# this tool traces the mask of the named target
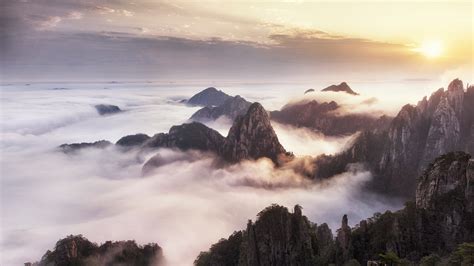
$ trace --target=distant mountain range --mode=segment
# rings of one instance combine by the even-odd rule
[[[142,134],[123,137],[115,145],[124,149],[138,148],[143,150],[161,148],[173,148],[181,150],[195,150],[214,153],[222,160],[230,163],[267,157],[278,165],[292,157],[280,143],[271,125],[270,118],[279,122],[316,129],[329,135],[360,133],[347,150],[335,155],[323,155],[313,160],[314,172],[311,177],[316,180],[328,178],[346,171],[350,163],[362,163],[372,171],[374,177],[369,186],[373,191],[409,198],[414,197],[416,186],[416,178],[434,158],[451,151],[461,150],[472,154],[474,150],[474,85],[464,89],[462,81],[456,79],[450,83],[447,90],[440,89],[427,98],[423,98],[416,106],[405,105],[394,119],[384,116],[378,118],[362,115],[335,115],[331,112],[340,108],[336,102],[320,103],[313,101],[288,105],[277,111],[270,112],[270,116],[259,103],[252,104],[239,96],[232,97],[214,88],[209,88],[192,97],[194,104],[222,104],[218,106],[206,106],[192,116],[208,119],[214,119],[224,114],[235,119],[227,137],[221,136],[217,131],[197,122],[172,127],[168,133],[159,133],[152,137]],[[101,141],[93,143],[65,144],[59,147],[64,151],[70,153],[82,148],[96,147],[101,148],[109,146],[110,142]],[[154,165],[156,158],[147,164],[147,169]],[[348,84],[341,83],[343,88]]]
[[[326,135],[350,135],[358,131],[369,129],[383,129],[387,127],[392,118],[387,116],[376,117],[365,114],[336,114],[342,108],[335,101],[318,103],[315,99],[311,101],[302,101],[285,105],[281,110],[269,112],[271,120],[284,124],[300,127],[306,127],[320,132]],[[221,91],[214,88],[207,88],[192,97],[187,103],[188,104],[205,106],[192,115],[190,121],[206,122],[218,119],[219,117],[224,116],[232,120],[236,119],[240,115],[245,114],[251,104],[239,95],[233,97]],[[353,95],[359,95],[352,90],[345,81],[338,85],[332,85],[321,90],[325,92],[343,92]],[[314,91],[314,90],[307,90],[304,94]]]
[[[255,160],[264,157],[271,159],[277,165],[282,163],[294,156],[286,150],[280,143],[276,134],[271,125],[268,114],[264,108],[258,103],[252,103],[244,115],[236,118],[226,138],[214,130],[198,122],[194,122],[172,127],[168,133],[159,133],[151,137],[144,134],[138,134],[126,136],[118,140],[114,146],[126,150],[132,149],[147,150],[151,150],[159,148],[167,148],[178,149],[183,151],[194,150],[213,153],[225,162],[234,163],[244,160]],[[104,148],[110,146],[110,142],[102,140],[92,143],[62,144],[59,148],[66,153],[73,153],[81,149],[88,148]],[[157,159],[153,157],[143,166],[149,171]]]

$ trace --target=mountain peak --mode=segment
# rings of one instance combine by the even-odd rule
[[[463,82],[459,79],[457,78],[450,82],[450,84],[448,86],[448,91],[464,91],[463,88]]]
[[[269,116],[267,112],[260,103],[253,103],[248,109],[247,113],[243,116],[237,117],[230,130],[223,148],[222,153],[223,157],[232,162],[239,161],[242,159],[257,159],[261,157],[265,157],[270,158],[273,162],[278,163],[281,155],[286,153],[286,151],[280,143],[277,136],[272,127],[270,121]]]
[[[359,95],[359,94],[352,90],[346,82],[343,82],[338,85],[332,85],[321,90],[321,91],[325,92],[329,91],[338,92],[345,92],[352,95]]]
[[[188,105],[199,106],[209,106],[209,107],[222,105],[224,102],[232,97],[221,91],[216,89],[215,87],[209,87],[204,90],[196,94],[190,98],[187,102]]]
[[[261,104],[257,102],[254,103],[249,106],[246,116],[253,116],[257,115],[259,116],[266,117],[268,120],[268,114],[267,112]]]

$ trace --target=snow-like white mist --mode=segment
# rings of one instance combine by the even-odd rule
[[[172,125],[184,123],[199,108],[180,105],[178,101],[199,91],[202,87],[180,86],[160,86],[148,84],[67,84],[55,90],[56,85],[50,84],[8,86],[2,89],[1,129],[1,261],[1,265],[16,265],[40,259],[46,250],[52,248],[57,240],[71,234],[82,234],[92,241],[135,239],[140,244],[155,242],[163,247],[165,256],[170,265],[191,265],[200,251],[206,250],[219,239],[245,227],[247,219],[254,219],[259,211],[273,203],[291,207],[299,203],[310,220],[318,223],[327,222],[333,230],[338,229],[342,214],[347,214],[352,224],[377,212],[400,207],[361,191],[361,186],[371,178],[370,173],[355,165],[350,171],[325,182],[315,184],[299,176],[291,166],[276,169],[269,160],[263,159],[253,162],[244,162],[225,168],[215,168],[212,156],[203,155],[193,160],[181,160],[176,151],[162,149],[146,156],[133,151],[123,152],[111,147],[102,150],[90,149],[68,155],[56,151],[55,147],[63,143],[90,141],[105,139],[114,142],[124,135],[139,133],[153,134],[167,131]],[[350,138],[328,138],[304,129],[297,129],[274,123],[275,130],[285,148],[298,154],[315,156],[322,153],[334,153],[342,149]],[[252,101],[258,100],[272,111],[283,104],[291,93],[285,94],[281,91],[265,98],[265,91],[233,88],[228,93],[241,95]],[[157,153],[166,158],[174,158],[145,177],[140,176],[144,161]],[[99,116],[93,106],[100,103],[119,105],[125,112],[107,116]],[[231,121],[221,119],[208,124],[225,135]]]

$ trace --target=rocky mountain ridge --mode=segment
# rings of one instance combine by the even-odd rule
[[[213,245],[209,251],[201,252],[194,264],[199,266],[210,265],[327,265],[332,263],[338,265],[364,265],[368,262],[384,259],[379,255],[391,252],[396,256],[412,262],[418,262],[422,257],[435,253],[441,256],[448,256],[461,242],[474,242],[474,226],[472,222],[474,211],[473,205],[474,195],[474,162],[467,153],[458,152],[447,154],[436,159],[419,179],[416,203],[408,202],[404,209],[394,212],[387,211],[383,214],[376,214],[371,218],[362,221],[352,229],[348,223],[348,218],[345,214],[335,238],[326,224],[318,225],[310,222],[302,213],[301,207],[296,205],[292,214],[285,207],[274,205],[267,208],[258,214],[256,222],[249,221],[246,230],[234,232],[229,239],[224,239]],[[234,258],[224,262],[224,258]]]
[[[281,161],[293,157],[283,147],[280,143],[276,134],[271,125],[267,111],[258,103],[254,103],[248,109],[245,115],[237,117],[231,128],[227,137],[224,137],[214,130],[198,122],[194,122],[171,127],[168,133],[159,133],[151,137],[144,134],[138,134],[125,136],[118,140],[115,146],[126,150],[133,149],[137,149],[145,151],[160,148],[166,148],[177,149],[183,151],[194,150],[213,153],[225,161],[230,163],[234,163],[244,160],[255,160],[264,157],[271,159],[274,163],[279,164]],[[111,143],[106,141],[100,141],[102,142],[74,144],[64,144],[59,147],[65,152],[72,152],[84,148],[102,148],[103,144],[111,145]]]
[[[291,125],[297,127],[306,127],[320,132],[326,135],[334,136],[335,135],[350,135],[362,130],[373,129],[383,130],[389,125],[391,118],[387,116],[374,117],[370,115],[362,114],[338,114],[335,112],[341,108],[335,101],[327,102],[319,102],[315,100],[303,101],[285,105],[278,111],[274,111],[270,112],[271,119],[279,123]]]
[[[363,132],[347,150],[333,156],[321,156],[313,163],[318,167],[314,178],[325,178],[344,171],[348,163],[363,162],[373,171],[375,176],[374,181],[371,185],[375,190],[385,193],[389,193],[410,198],[414,195],[416,187],[416,176],[421,174],[430,161],[438,156],[447,152],[459,150],[474,154],[474,120],[473,116],[474,96],[474,85],[464,90],[462,81],[455,79],[449,85],[447,90],[440,89],[432,94],[429,98],[425,97],[415,106],[405,105],[391,122],[386,130],[374,129]]]
[[[32,266],[51,266],[74,265],[133,265],[156,266],[164,265],[164,260],[162,248],[156,244],[152,243],[142,246],[137,245],[134,241],[120,241],[116,242],[108,241],[100,245],[91,242],[81,235],[71,235],[57,242],[53,251],[48,250],[44,255],[39,262],[33,263],[25,263],[25,265]]]

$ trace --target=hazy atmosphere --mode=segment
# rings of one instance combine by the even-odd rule
[[[134,240],[139,246],[156,242],[160,247],[154,266],[221,265],[251,265],[253,251],[265,266],[264,249],[274,249],[258,242],[260,250],[251,250],[249,230],[255,230],[257,238],[284,239],[313,245],[310,264],[287,262],[280,265],[340,265],[353,260],[364,265],[369,260],[382,260],[384,251],[417,263],[433,252],[445,263],[460,243],[474,243],[474,232],[466,217],[473,214],[472,193],[462,193],[464,202],[444,200],[452,209],[437,205],[431,209],[454,212],[433,215],[458,226],[444,230],[447,225],[417,224],[416,232],[442,231],[438,246],[406,244],[405,231],[405,202],[413,203],[418,213],[429,209],[423,199],[432,199],[466,181],[474,163],[470,156],[474,147],[474,96],[473,3],[469,1],[276,1],[22,0],[3,0],[0,4],[0,265],[61,266],[86,258],[78,243],[59,245],[56,241],[78,234],[99,245],[111,241]],[[438,178],[436,188],[429,187],[431,163],[440,156],[454,151],[467,153],[467,162],[453,162],[448,175],[464,166],[462,181]],[[376,217],[368,221],[367,242],[378,241],[375,247],[357,246],[358,237],[340,236],[346,232],[360,234],[361,220],[400,209],[386,220],[397,240],[379,237]],[[283,230],[265,223],[264,234],[257,221],[266,216],[260,212],[274,203],[288,208],[291,219]],[[214,255],[211,246],[221,244],[235,231],[241,238],[234,255]],[[114,258],[110,253],[96,253],[94,258],[106,257],[101,265],[147,265]],[[326,255],[318,225],[326,222],[332,231]],[[146,134],[146,140],[121,144],[122,137],[139,133]],[[307,231],[281,237],[270,234],[308,227]],[[291,225],[298,218],[297,204],[308,219]],[[77,249],[64,258],[59,255],[64,247]],[[292,252],[300,245],[292,243],[281,254]],[[233,264],[218,260],[237,257]],[[416,241],[429,243],[419,234]],[[473,190],[467,185],[455,191]],[[92,265],[88,259],[78,265]],[[447,159],[466,157],[458,154]]]

